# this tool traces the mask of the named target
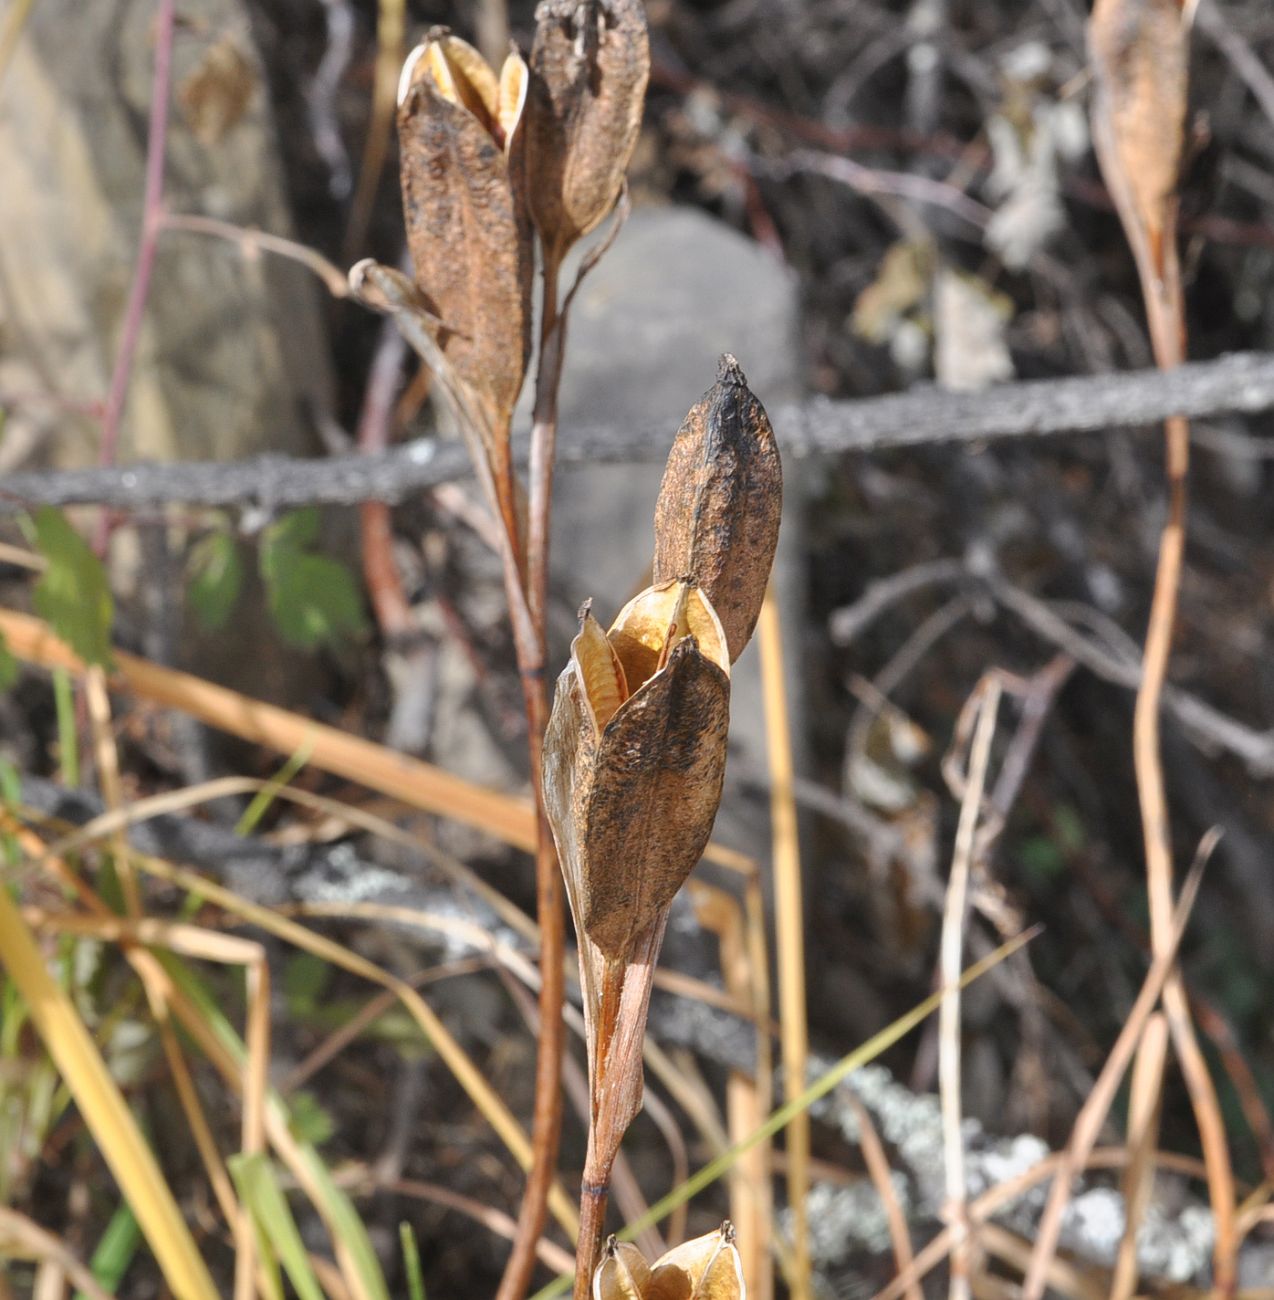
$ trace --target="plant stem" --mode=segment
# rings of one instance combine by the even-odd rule
[[[175,0],[159,0],[157,9],[149,123],[148,127],[142,226],[138,254],[120,338],[101,421],[102,436],[99,451],[99,464],[105,468],[114,464],[120,424],[142,326],[161,228],[172,54],[175,22]],[[94,539],[97,554],[104,554],[110,531],[110,516],[103,512]]]
[[[561,1072],[565,1038],[563,1013],[565,932],[562,884],[551,830],[546,819],[541,784],[544,733],[548,718],[546,667],[548,568],[553,466],[565,323],[558,311],[558,259],[546,254],[531,452],[525,587],[518,595],[525,601],[531,638],[515,637],[528,725],[528,739],[536,812],[536,879],[537,915],[541,933],[539,1019],[532,1133],[533,1154],[512,1247],[497,1294],[497,1300],[518,1300],[528,1292],[556,1166],[562,1115]],[[511,609],[515,594],[509,590]]]
[[[1185,543],[1188,494],[1189,424],[1178,415],[1165,421],[1165,471],[1169,493],[1168,514],[1162,532],[1143,655],[1143,673],[1135,704],[1133,737],[1134,757],[1146,859],[1152,950],[1158,958],[1171,942],[1173,900],[1170,820],[1162,768],[1160,729],[1161,701],[1174,634]],[[1170,972],[1163,989],[1163,1003],[1199,1130],[1215,1227],[1214,1294],[1227,1297],[1235,1290],[1235,1207],[1233,1175],[1217,1095],[1193,1027],[1180,967]],[[1185,354],[1184,307],[1174,220],[1158,244],[1158,258],[1134,241],[1156,363],[1165,371],[1183,363]]]
[[[591,1129],[589,1145],[581,1187],[580,1208],[581,1221],[574,1282],[573,1300],[589,1300],[592,1277],[599,1259],[605,1232],[605,1222],[609,1196],[609,1183],[613,1155],[609,1162],[601,1158],[595,1148]]]

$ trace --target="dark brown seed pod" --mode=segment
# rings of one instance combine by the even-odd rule
[[[473,48],[444,31],[435,31],[413,54],[403,71],[398,115],[403,199],[408,243],[418,285],[430,313],[437,318],[436,338],[459,378],[469,386],[483,410],[495,439],[505,439],[529,361],[533,256],[529,226],[511,181],[511,158],[520,148],[520,128],[527,76],[521,57],[511,55],[498,79]]]
[[[650,65],[648,37],[642,0],[542,0],[536,11],[536,30],[530,58],[530,85],[526,117],[527,199],[548,258],[558,262],[574,242],[598,225],[615,206],[639,132]]]
[[[736,660],[750,638],[757,621],[776,550],[782,506],[782,467],[774,435],[764,408],[749,388],[737,361],[727,354],[720,361],[717,382],[688,413],[670,452],[656,507],[653,579],[657,583],[687,574],[701,587],[717,613],[726,634],[731,662]]]
[[[721,795],[728,727],[729,667],[723,630],[700,590],[678,581],[648,588],[626,606],[606,635],[586,610],[568,665],[559,678],[545,744],[544,796],[581,942],[594,944],[610,961],[625,961],[635,940],[664,914],[698,860],[709,837]]]

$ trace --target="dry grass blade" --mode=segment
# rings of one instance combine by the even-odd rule
[[[379,0],[377,16],[377,48],[370,119],[356,189],[351,206],[351,213],[344,243],[347,261],[363,246],[386,157],[395,108],[398,77],[404,51],[406,0]]]
[[[51,913],[27,907],[23,915],[33,928],[92,937],[102,942],[139,944],[162,947],[197,959],[244,967],[247,997],[247,1067],[244,1073],[241,1151],[248,1156],[265,1151],[265,1105],[268,1086],[270,1045],[269,970],[264,948],[258,943],[156,918]],[[257,1264],[251,1220],[245,1208],[237,1202],[178,1045],[173,1035],[162,991],[148,982],[145,989],[160,1028],[177,1092],[191,1123],[192,1132],[221,1206],[235,1233],[235,1296],[251,1300]]]
[[[367,1172],[355,1171],[355,1175],[340,1181],[354,1191],[385,1192],[422,1200],[451,1209],[471,1219],[498,1236],[511,1239],[515,1230],[515,1221],[508,1215],[497,1209],[438,1185],[413,1179],[379,1180]],[[554,1271],[569,1270],[573,1265],[573,1256],[552,1241],[542,1238],[537,1244],[537,1254],[542,1263]]]
[[[54,1263],[89,1300],[113,1300],[90,1271],[71,1251],[64,1243],[26,1216],[6,1206],[0,1206],[0,1258],[23,1258]]]
[[[1130,1300],[1138,1282],[1137,1236],[1152,1188],[1154,1151],[1157,1141],[1164,1069],[1168,1044],[1168,1024],[1163,1013],[1155,1013],[1148,1019],[1134,1063],[1130,1090],[1128,1136],[1129,1163],[1123,1178],[1123,1189],[1126,1211],[1126,1224],[1109,1293],[1110,1300]]]
[[[430,764],[415,760],[370,742],[176,670],[166,668],[120,651],[112,652],[118,672],[112,684],[124,686],[142,699],[178,710],[239,737],[289,756],[308,744],[312,747],[309,765],[390,795],[413,807],[478,827],[517,847],[529,850],[534,848],[534,822],[526,803],[471,784]],[[0,610],[0,629],[15,656],[49,667],[62,667],[78,674],[86,671],[84,664],[41,620],[9,610]]]
[[[1057,1249],[1064,1211],[1071,1195],[1071,1184],[1091,1151],[1149,1017],[1173,971],[1177,950],[1201,881],[1204,862],[1202,857],[1191,871],[1174,914],[1168,946],[1156,955],[1141,989],[1100,1074],[1074,1123],[1072,1136],[1054,1180],[1038,1228],[1035,1247],[1022,1290],[1023,1300],[1042,1300],[1049,1264]]]
[[[738,1232],[738,1245],[747,1293],[754,1300],[769,1300],[774,1287],[769,1257],[773,1207],[770,1180],[770,1144],[763,1142],[741,1159],[730,1180],[730,1217]],[[740,1000],[751,1001],[754,1015],[758,1005],[757,979],[764,977],[759,968],[754,975],[752,944],[747,913],[730,893],[697,881],[690,881],[690,892],[700,924],[718,934],[720,945],[720,968],[726,988]],[[760,1127],[770,1107],[769,1088],[760,1072],[754,1077],[732,1069],[726,1083],[726,1106],[729,1142],[736,1142]],[[758,1042],[770,1040],[762,1019],[758,1025]]]
[[[1050,1263],[1047,1280],[1050,1287],[1066,1300],[1106,1300],[1106,1288],[1103,1270],[1078,1266],[1070,1261],[1054,1258]],[[1031,1244],[996,1223],[983,1223],[979,1230],[979,1242],[988,1254],[1019,1270],[1025,1270],[1030,1260]],[[1016,1296],[1016,1287],[1006,1290],[1006,1296]]]
[[[1043,1182],[1054,1177],[1068,1157],[1067,1152],[1056,1152],[1045,1157],[1034,1166],[982,1193],[969,1207],[969,1216],[973,1221],[983,1222],[1001,1211]],[[917,1253],[911,1266],[903,1271],[875,1295],[871,1300],[900,1300],[911,1286],[920,1281],[948,1255],[954,1236],[952,1229],[946,1226]],[[1206,1176],[1202,1162],[1188,1157],[1159,1152],[1152,1157],[1155,1167],[1169,1169],[1187,1176],[1201,1179]],[[1126,1147],[1094,1149],[1084,1163],[1084,1169],[1126,1169],[1129,1157]]]
[[[912,1268],[914,1256],[905,1212],[900,1204],[885,1151],[869,1112],[853,1093],[847,1093],[847,1099],[856,1119],[859,1131],[859,1142],[870,1177],[885,1210],[896,1267],[901,1275],[906,1275]],[[919,1281],[914,1281],[904,1288],[905,1300],[924,1300]]]
[[[956,1244],[951,1253],[950,1300],[969,1300],[971,1253],[966,1208],[966,1183],[962,1128],[961,1081],[960,996],[958,989],[964,932],[968,911],[968,888],[1001,692],[1000,676],[991,673],[974,689],[979,711],[971,749],[968,778],[963,795],[943,919],[940,960],[942,984],[954,990],[939,1011],[939,1067],[941,1108],[944,1136],[946,1211],[955,1229]]]
[[[28,1006],[32,1020],[132,1209],[171,1289],[180,1300],[217,1300],[217,1290],[152,1154],[84,1024],[64,990],[49,976],[41,953],[7,889],[0,889],[0,959]]]
[[[785,1094],[791,1100],[805,1088],[808,1048],[806,1008],[803,893],[789,721],[785,688],[780,617],[772,586],[763,600],[759,623],[763,700],[770,781],[781,1051]],[[805,1300],[810,1294],[811,1265],[806,1203],[809,1189],[810,1128],[808,1114],[803,1110],[795,1114],[785,1133],[788,1200],[793,1219],[794,1250],[792,1288],[796,1300]]]
[[[136,861],[142,869],[194,893],[295,946],[382,987],[394,991],[485,1119],[524,1169],[530,1163],[531,1144],[523,1130],[467,1054],[409,982],[392,975],[354,952],[266,908],[248,901],[200,875],[157,859],[137,855]],[[565,1231],[572,1236],[579,1230],[573,1210],[560,1187],[549,1197],[556,1217]]]
[[[310,748],[309,766],[377,791],[408,806],[472,826],[517,849],[535,850],[534,816],[528,801],[468,782],[440,768],[270,704],[116,649],[112,651],[117,671],[109,684],[160,706],[176,709],[230,734],[288,757],[304,747]],[[0,607],[0,633],[16,657],[47,668],[61,667],[80,675],[87,671],[83,661],[40,619]],[[433,853],[428,847],[384,820],[345,805],[290,788],[277,791],[277,796],[337,813],[343,819],[418,850]],[[510,919],[508,902],[485,887],[459,864],[434,855],[450,874],[463,874],[467,885],[482,892],[512,926],[530,935],[528,918]],[[756,872],[755,861],[723,846],[708,844],[705,858],[744,875]],[[244,777],[209,783],[200,799],[262,788],[263,784]],[[182,806],[182,793],[141,801],[117,815],[127,822],[142,805],[159,812]],[[114,828],[104,817],[100,825]]]

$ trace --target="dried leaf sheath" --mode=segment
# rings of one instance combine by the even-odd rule
[[[427,75],[410,84],[398,113],[402,184],[407,237],[418,286],[431,313],[437,318],[436,338],[459,378],[473,390],[494,439],[505,439],[529,359],[532,258],[529,227],[515,201],[508,159],[482,118],[442,94]]]

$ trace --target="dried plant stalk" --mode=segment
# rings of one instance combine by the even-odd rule
[[[721,795],[727,745],[730,666],[754,625],[777,538],[782,476],[767,419],[732,358],[724,358],[718,384],[691,413],[676,443],[660,496],[657,526],[669,564],[684,565],[671,579],[657,581],[628,603],[605,634],[585,604],[568,664],[559,678],[546,737],[542,788],[578,937],[589,1060],[591,1110],[575,1288],[577,1300],[586,1299],[601,1243],[611,1166],[642,1097],[642,1042],[654,969],[673,899],[706,847]],[[632,1293],[631,1269],[614,1250],[603,1264],[619,1295]],[[732,642],[699,572],[707,574],[730,611],[735,638]]]

